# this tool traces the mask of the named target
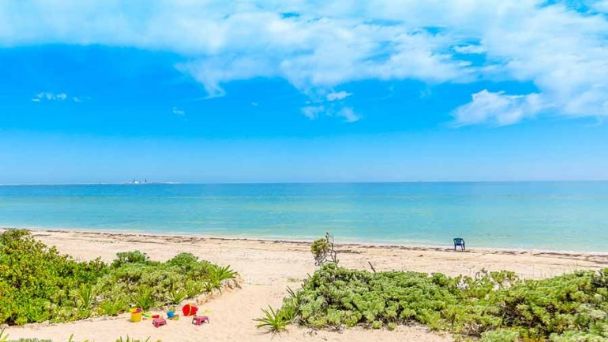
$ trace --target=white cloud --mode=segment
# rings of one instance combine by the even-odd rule
[[[444,0],[410,1],[372,0],[366,2],[278,1],[183,1],[159,0],[152,6],[135,4],[114,0],[95,2],[72,0],[27,1],[0,1],[0,46],[5,47],[47,43],[96,44],[168,51],[182,55],[185,61],[176,67],[203,85],[209,97],[225,95],[223,85],[231,81],[263,77],[283,78],[306,94],[327,94],[333,88],[352,81],[413,79],[431,84],[444,82],[513,81],[532,83],[536,88],[528,94],[509,95],[505,93],[478,92],[468,108],[479,108],[482,100],[494,94],[497,100],[509,102],[509,111],[524,99],[535,99],[550,106],[541,107],[546,113],[569,116],[608,116],[608,21],[606,0],[588,2],[593,10],[586,13],[576,12],[566,1],[549,4],[543,0],[504,1],[500,0]],[[513,122],[538,114],[526,109],[506,122]],[[484,55],[482,64],[473,64],[467,59],[470,54]],[[491,121],[505,116],[481,115]],[[298,15],[280,15],[287,12]]]
[[[501,92],[491,92],[486,89],[472,95],[472,100],[471,102],[456,109],[454,114],[457,125],[468,125],[489,122],[501,126],[515,123],[525,118],[534,116],[543,109],[543,105],[538,94],[518,95],[508,95]]]
[[[337,112],[337,116],[344,118],[345,121],[349,123],[353,123],[358,121],[360,120],[360,116],[356,113],[354,111],[351,107],[344,107]]]
[[[343,107],[331,105],[329,107],[324,105],[311,105],[300,108],[303,115],[312,120],[316,120],[322,115],[329,117],[338,117],[342,118],[345,122],[350,123],[358,122],[361,118],[353,109],[352,107]]]
[[[62,92],[58,93],[48,92],[41,92],[37,94],[32,98],[33,103],[34,102],[49,101],[64,101],[68,99],[68,95],[67,94]]]
[[[321,113],[325,110],[324,106],[306,106],[301,108],[301,111],[303,115],[312,120],[317,119]]]
[[[184,110],[177,107],[173,107],[172,109],[172,113],[175,115],[180,116],[184,116],[186,114]]]
[[[352,95],[351,93],[344,91],[340,91],[338,92],[332,92],[328,94],[327,93],[326,99],[329,101],[337,101],[342,100]]]
[[[486,52],[486,50],[483,46],[477,45],[464,45],[460,46],[455,46],[454,49],[457,52],[463,54],[481,54]]]

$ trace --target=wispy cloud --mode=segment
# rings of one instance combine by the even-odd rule
[[[34,95],[34,96],[31,100],[32,102],[53,101],[62,101],[71,100],[75,102],[81,102],[81,99],[77,97],[69,97],[67,93],[61,92],[57,93],[51,92],[41,92]]]
[[[333,117],[341,117],[346,123],[352,123],[360,120],[360,115],[356,114],[352,107],[346,107],[342,101],[353,94],[345,91],[332,91],[328,93],[321,92],[321,94],[309,93],[311,100],[309,104],[301,108],[301,111],[303,115],[312,120],[318,119],[320,116]]]
[[[337,92],[332,92],[326,95],[326,99],[329,101],[337,101],[342,100],[352,95],[351,93],[344,91],[341,91]]]
[[[312,120],[317,119],[321,113],[323,113],[325,109],[324,106],[320,105],[318,106],[306,106],[301,108],[301,111],[303,115]]]
[[[460,46],[455,46],[454,49],[457,52],[463,54],[482,54],[486,52],[486,50],[483,46],[479,45],[464,45]]]
[[[333,105],[328,106],[324,105],[317,105],[313,106],[305,106],[300,109],[303,115],[312,120],[320,119],[321,116],[342,118],[346,123],[353,123],[359,121],[362,117],[356,113],[352,107],[337,107]]]
[[[580,12],[570,1],[523,0],[516,2],[496,0],[439,0],[398,2],[386,0],[374,0],[354,6],[335,2],[245,1],[236,3],[219,1],[159,1],[146,10],[120,2],[86,2],[71,0],[43,2],[23,0],[16,6],[10,1],[0,2],[0,46],[15,46],[50,43],[111,45],[170,51],[184,56],[187,61],[176,67],[201,83],[209,97],[224,96],[227,82],[263,77],[283,78],[305,94],[324,93],[346,83],[363,80],[416,80],[431,84],[446,82],[455,83],[498,80],[532,83],[537,89],[527,94],[511,94],[498,91],[483,93],[484,85],[476,90],[472,102],[456,110],[455,115],[465,119],[465,108],[473,113],[492,97],[508,108],[502,115],[469,115],[469,121],[479,123],[493,120],[507,125],[543,112],[568,116],[608,116],[608,21],[606,0],[589,2],[591,11]],[[552,107],[533,108],[526,104],[529,98]],[[471,62],[471,54],[481,55],[483,62]],[[40,15],[52,9],[54,15],[41,20]],[[32,100],[50,100],[43,96]],[[515,110],[521,103],[525,108]]]
[[[361,117],[350,107],[344,107],[337,112],[337,116],[344,118],[345,121],[349,123],[353,123],[359,121]]]
[[[172,109],[172,113],[175,115],[179,116],[183,116],[187,113],[184,110],[177,107],[173,107]]]

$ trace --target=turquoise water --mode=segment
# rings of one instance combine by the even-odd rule
[[[318,237],[330,230],[339,241],[361,241],[387,243],[450,245],[452,237],[463,236],[469,246],[591,251],[608,252],[608,182],[530,182],[526,183],[397,183],[347,184],[290,184],[172,185],[163,184],[133,185],[15,186],[0,186],[0,226],[110,230],[284,238],[300,239]]]

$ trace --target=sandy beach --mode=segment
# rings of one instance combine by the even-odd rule
[[[400,326],[396,331],[355,329],[340,331],[315,331],[295,326],[289,327],[288,332],[277,335],[269,335],[256,328],[253,320],[260,316],[261,308],[280,305],[288,287],[296,288],[307,275],[314,272],[315,266],[307,242],[269,240],[217,238],[126,233],[48,230],[34,230],[33,236],[80,260],[99,258],[109,262],[117,252],[137,249],[146,253],[154,260],[166,260],[181,252],[190,252],[204,259],[220,264],[229,265],[239,273],[242,280],[240,288],[229,289],[202,305],[203,309],[211,318],[211,323],[200,327],[194,326],[187,320],[171,321],[166,327],[154,328],[149,322],[129,323],[125,314],[116,318],[100,318],[64,324],[34,324],[21,327],[9,327],[6,331],[12,339],[30,337],[66,342],[72,334],[76,341],[113,341],[119,337],[148,338],[165,341],[308,341],[316,340],[333,341],[452,341],[448,334],[431,332],[421,326]],[[368,269],[371,262],[377,270],[405,270],[425,272],[441,272],[451,275],[473,275],[482,270],[511,270],[525,278],[541,278],[581,269],[595,269],[608,267],[608,255],[562,252],[494,250],[472,248],[466,252],[454,252],[450,248],[351,244],[342,244],[337,240],[341,266]]]

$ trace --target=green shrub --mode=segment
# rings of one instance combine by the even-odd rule
[[[304,282],[301,290],[294,292],[284,299],[283,306],[278,312],[286,308],[293,312],[293,320],[302,325],[317,328],[361,325],[376,329],[384,326],[393,330],[397,324],[422,323],[435,330],[448,330],[458,335],[480,338],[484,341],[544,340],[549,338],[553,341],[608,341],[608,270],[578,272],[542,280],[520,280],[511,272],[483,272],[475,277],[448,277],[444,275],[409,272],[372,272],[342,268],[328,262]]]
[[[177,304],[187,297],[193,297],[208,290],[221,287],[223,281],[234,278],[236,274],[228,267],[223,267],[200,260],[192,254],[183,253],[164,263],[151,261],[146,254],[138,251],[118,253],[116,259],[109,266],[98,259],[86,262],[78,262],[68,256],[59,254],[55,247],[49,247],[31,237],[26,230],[8,230],[0,234],[0,322],[12,325],[47,321],[58,322],[71,321],[99,315],[116,315],[129,309],[132,304],[146,309],[171,304]]]
[[[552,342],[605,342],[608,340],[604,335],[604,337],[589,333],[585,332],[580,332],[570,331],[560,335],[552,335],[549,340]]]
[[[170,291],[169,292],[167,299],[169,303],[174,304],[178,304],[188,297],[186,289],[181,288],[176,285],[172,285],[172,287]]]
[[[113,261],[112,266],[114,268],[120,267],[127,264],[149,264],[150,262],[149,257],[145,253],[138,251],[131,251],[127,252],[121,252],[117,253],[117,258]]]
[[[142,285],[137,291],[133,298],[133,301],[137,307],[147,310],[151,308],[155,303],[152,293],[152,288]]]
[[[507,330],[505,329],[499,329],[497,330],[487,331],[481,334],[481,342],[516,342],[520,340],[518,331]]]

